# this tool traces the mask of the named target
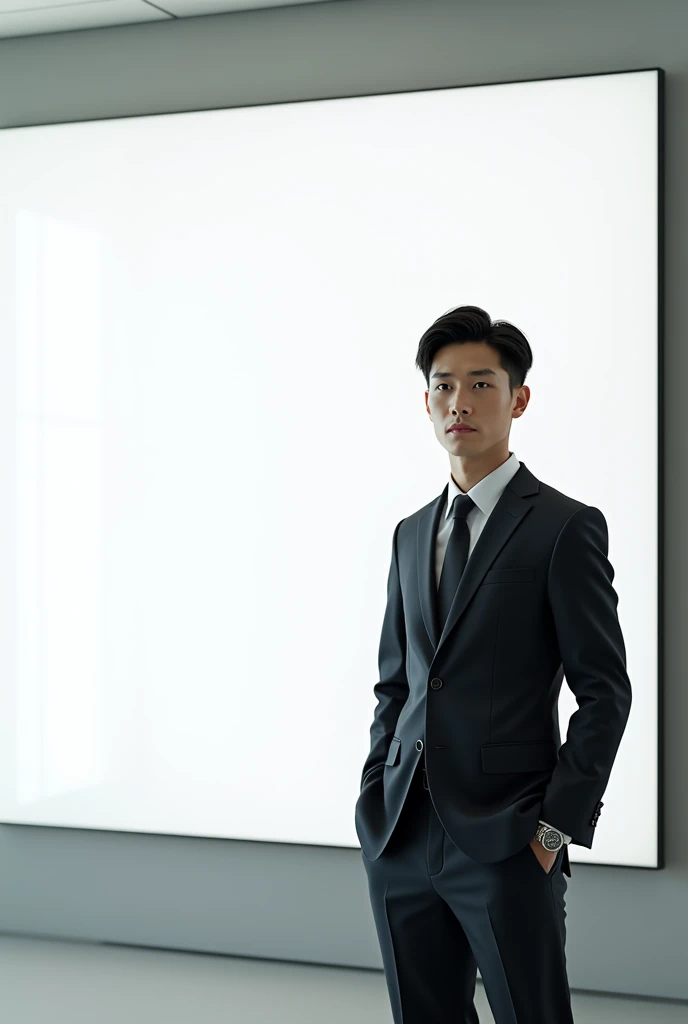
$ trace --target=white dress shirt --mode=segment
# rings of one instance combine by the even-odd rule
[[[508,459],[473,486],[467,493],[476,505],[468,513],[466,520],[470,534],[469,557],[486,522],[507,484],[521,466],[514,453],[510,453]],[[453,520],[449,515],[455,496],[463,493],[450,474],[446,509],[439,523],[436,540],[435,557],[436,579],[438,586],[448,541],[453,527]],[[558,829],[564,837],[566,843],[570,843],[572,837],[567,835]],[[540,820],[542,824],[552,828],[556,827]]]

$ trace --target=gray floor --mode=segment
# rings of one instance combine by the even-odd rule
[[[0,935],[0,1020],[13,1024],[225,1024],[373,1024],[391,1024],[392,1020],[382,971],[317,966],[212,955],[182,953]],[[688,1004],[573,993],[575,1024],[687,1024]],[[481,983],[475,996],[481,1024],[494,1024]]]

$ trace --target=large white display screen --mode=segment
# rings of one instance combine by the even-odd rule
[[[353,819],[375,702],[373,696],[394,526],[443,491],[450,465],[424,409],[425,380],[413,365],[420,336],[437,317],[456,305],[475,304],[523,329],[535,353],[528,412],[511,427],[510,449],[543,481],[604,511],[634,699],[592,848],[571,847],[571,860],[653,867],[658,863],[658,649],[659,71],[653,70],[5,129],[0,132],[0,822],[358,847]],[[560,703],[561,741],[577,702],[564,682]]]

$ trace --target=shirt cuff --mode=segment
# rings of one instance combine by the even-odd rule
[[[557,828],[557,831],[561,832],[564,837],[564,840],[568,845],[571,841],[572,837],[568,835],[561,830],[554,826],[549,823],[545,822],[540,819],[539,823],[545,825],[550,828]]]

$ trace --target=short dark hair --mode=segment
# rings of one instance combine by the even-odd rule
[[[503,320],[492,321],[486,310],[476,306],[466,305],[451,309],[436,320],[425,332],[420,339],[415,366],[422,371],[429,390],[429,375],[433,360],[438,350],[449,343],[486,342],[498,350],[500,365],[508,374],[511,392],[522,385],[533,361],[531,348],[525,336],[515,325]]]

